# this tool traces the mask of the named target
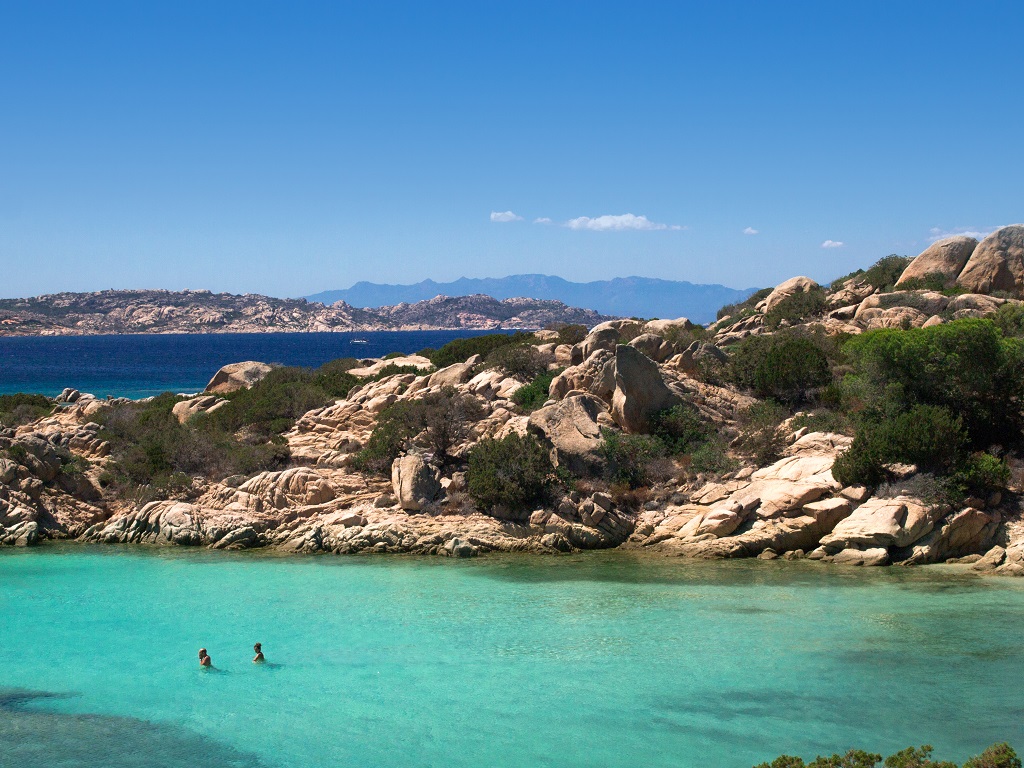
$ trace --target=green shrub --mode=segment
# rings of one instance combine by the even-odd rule
[[[836,480],[842,484],[876,486],[886,477],[884,465],[894,463],[915,464],[920,471],[946,475],[963,459],[967,436],[961,419],[942,406],[916,405],[908,411],[882,420],[862,424],[850,448],[837,458],[832,471]]]
[[[779,428],[780,424],[788,415],[787,410],[773,400],[766,400],[755,403],[739,414],[740,434],[736,446],[739,451],[752,459],[760,466],[770,464],[779,458],[785,446],[785,437]]]
[[[405,356],[405,354],[401,352],[396,351],[385,354],[382,359],[386,360],[400,358]]]
[[[633,489],[649,484],[654,474],[654,463],[665,456],[665,448],[663,443],[655,437],[648,435],[622,433],[614,430],[601,429],[603,440],[599,450],[602,456],[607,462],[609,480],[614,484],[621,484]]]
[[[753,768],[875,768],[882,760],[882,755],[859,750],[851,750],[844,755],[834,754],[829,757],[819,756],[807,764],[801,757],[783,755],[770,762],[761,763]],[[957,768],[956,762],[932,760],[933,746],[925,745],[918,748],[910,747],[885,758],[884,768]],[[981,755],[970,758],[963,764],[962,768],[1021,768],[1021,762],[1012,748],[1005,742],[988,747]]]
[[[1010,469],[1005,460],[988,453],[980,452],[973,454],[961,465],[957,469],[952,478],[965,492],[973,495],[984,496],[994,491],[1005,489],[1009,483],[1011,474]]]
[[[690,463],[689,468],[691,472],[705,474],[718,475],[733,471],[739,466],[738,462],[729,456],[726,441],[719,435],[715,434],[690,454]]]
[[[726,305],[719,309],[716,316],[717,320],[721,320],[737,314],[745,310],[752,310],[754,306],[768,296],[772,292],[773,288],[764,288],[756,291],[744,301]]]
[[[20,426],[31,422],[48,415],[53,411],[53,401],[43,395],[22,393],[0,395],[0,425],[10,427]]]
[[[826,295],[824,289],[817,286],[808,291],[797,291],[779,301],[764,315],[764,324],[771,329],[776,329],[784,322],[790,325],[795,325],[816,317],[820,317],[824,312],[826,305]]]
[[[482,409],[475,399],[449,386],[418,399],[400,401],[381,411],[366,446],[355,455],[353,467],[358,470],[389,477],[393,462],[414,442],[432,454],[437,463],[444,465],[452,461],[451,450],[467,438],[472,424],[482,418]]]
[[[555,480],[554,469],[547,451],[531,436],[523,436],[513,433],[502,439],[484,439],[477,443],[470,452],[467,474],[467,487],[469,495],[481,509],[490,510],[500,506],[514,512],[525,512],[542,505],[547,501]]]
[[[424,350],[419,354],[430,353],[425,354],[436,368],[443,368],[456,363],[464,362],[477,353],[486,358],[491,352],[500,347],[515,344],[527,344],[533,341],[533,334],[518,332],[513,334],[490,334],[453,340],[436,351]]]
[[[727,379],[741,388],[753,391],[757,396],[794,404],[807,400],[813,391],[827,384],[832,378],[825,342],[813,335],[796,331],[788,331],[770,335],[752,336],[742,341],[732,352],[726,371]]]
[[[855,433],[854,423],[847,413],[827,408],[818,408],[812,412],[802,414],[793,419],[792,426],[794,431],[805,428],[810,432],[824,432],[851,435]]]
[[[943,292],[947,290],[946,283],[950,280],[945,274],[937,272],[925,274],[923,277],[908,279],[894,289],[900,291],[919,291],[921,290],[939,292]]]
[[[1000,306],[990,317],[1005,338],[1015,338],[1024,336],[1024,304],[1014,303],[1007,303]]]
[[[708,439],[709,429],[693,406],[686,404],[680,404],[652,416],[652,434],[662,442],[667,452],[674,455],[687,454],[698,448]]]
[[[527,381],[531,381],[545,372],[548,369],[543,357],[534,346],[526,344],[512,344],[500,347],[488,354],[485,361],[486,367],[501,370],[505,375]]]
[[[385,409],[379,414],[373,430],[365,446],[355,455],[352,467],[360,471],[385,476],[390,476],[392,464],[406,449],[411,439],[422,430],[422,416],[415,401],[400,401]]]
[[[288,446],[279,440],[271,442],[248,442],[209,420],[195,419],[180,425],[171,410],[179,398],[167,392],[148,402],[121,403],[98,413],[95,418],[102,426],[101,436],[110,442],[112,461],[107,471],[107,484],[114,495],[138,498],[139,489],[145,487],[155,492],[169,493],[191,485],[191,475],[217,480],[227,476],[283,468],[289,460]]]
[[[862,279],[874,288],[887,292],[891,291],[896,282],[905,270],[914,259],[910,257],[891,254],[882,258],[866,270],[862,275]]]
[[[835,292],[843,288],[844,284],[848,281],[853,278],[862,276],[864,273],[864,269],[857,269],[857,270],[835,279],[830,283],[829,290]]]
[[[866,332],[845,342],[843,350],[852,370],[843,382],[847,409],[869,420],[882,420],[921,404],[945,407],[961,417],[972,446],[982,448],[996,442],[1011,442],[1020,438],[1021,398],[1024,393],[1024,340],[1004,338],[993,321],[970,318],[928,328],[906,330],[884,329]]]
[[[515,391],[511,397],[512,401],[526,413],[530,413],[538,409],[548,400],[550,387],[553,380],[563,369],[551,371],[546,371],[537,376],[528,384]]]
[[[559,322],[546,325],[546,330],[553,330],[558,332],[558,337],[557,344],[564,344],[572,346],[581,342],[585,339],[589,332],[587,326],[580,324],[570,324]]]

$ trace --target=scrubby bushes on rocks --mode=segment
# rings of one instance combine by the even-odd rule
[[[864,282],[883,292],[890,292],[903,273],[914,259],[910,257],[891,254],[880,259],[859,275]]]
[[[49,398],[42,395],[34,394],[17,393],[6,395],[0,395],[0,425],[11,427],[25,424],[47,415],[53,410],[53,404]]]
[[[440,465],[448,464],[452,459],[451,451],[468,437],[472,424],[481,418],[482,410],[476,400],[449,386],[418,399],[400,401],[383,410],[379,415],[373,431],[364,448],[356,455],[353,466],[359,470],[385,476],[390,475],[392,462],[414,442],[433,455],[434,461]]]
[[[518,389],[514,392],[511,399],[525,412],[529,413],[541,407],[548,399],[550,386],[555,377],[561,373],[563,369],[542,372],[534,378],[529,384]]]
[[[744,301],[726,305],[720,308],[717,312],[717,320],[721,320],[732,317],[745,312],[752,313],[755,306],[761,301],[771,294],[773,288],[764,288],[756,291]]]
[[[470,450],[467,477],[467,491],[479,508],[489,511],[501,507],[515,513],[527,512],[547,502],[555,482],[554,469],[547,451],[531,436],[523,436],[513,433],[501,439],[483,439]]]
[[[765,326],[774,330],[784,323],[788,325],[795,325],[816,317],[820,317],[824,312],[826,304],[826,295],[824,289],[816,287],[806,291],[796,291],[782,299],[765,314],[764,319]]]
[[[528,381],[532,380],[546,371],[547,366],[543,357],[534,346],[527,344],[509,344],[498,348],[487,355],[485,362],[487,367],[497,369],[509,376]]]
[[[677,455],[690,453],[707,441],[710,431],[695,408],[687,404],[680,404],[660,412],[652,418],[652,434],[661,441],[668,453]]]
[[[453,340],[437,350],[425,349],[419,353],[427,357],[436,368],[443,368],[457,363],[461,363],[478,354],[485,358],[496,349],[509,345],[518,344],[527,344],[533,341],[533,334],[519,332],[512,334],[489,334]]]
[[[739,414],[740,434],[735,444],[739,452],[749,457],[759,466],[770,464],[779,458],[786,444],[785,437],[780,429],[780,425],[787,415],[787,410],[774,401],[766,400],[754,404]]]
[[[828,351],[834,343],[820,335],[794,331],[784,331],[772,335],[752,336],[741,342],[732,352],[726,372],[727,379],[741,388],[752,391],[760,398],[772,398],[784,403],[795,404],[808,400],[816,389],[823,387],[832,380]]]
[[[858,750],[850,750],[844,755],[833,754],[829,757],[819,756],[809,763],[798,757],[783,755],[770,762],[761,763],[753,768],[874,768],[882,762],[882,755]],[[885,758],[883,768],[959,768],[955,762],[933,760],[931,757],[934,750],[929,744],[918,748],[909,747]],[[987,748],[983,753],[967,760],[960,768],[1022,768],[1021,760],[1007,743],[1000,743]]]
[[[608,478],[612,484],[625,486],[632,489],[647,485],[658,478],[659,461],[665,456],[665,446],[658,438],[649,435],[635,434],[627,434],[613,430],[602,429],[603,441],[599,450],[608,467]]]

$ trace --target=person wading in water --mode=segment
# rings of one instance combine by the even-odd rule
[[[265,658],[262,649],[261,643],[257,642],[254,646],[255,656],[252,663],[261,663],[265,662]]]
[[[201,648],[199,651],[199,660],[200,666],[205,667],[212,667],[212,661],[205,648]]]

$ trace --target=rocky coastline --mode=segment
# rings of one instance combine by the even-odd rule
[[[360,382],[330,404],[305,411],[279,438],[288,450],[287,467],[219,478],[191,477],[188,487],[162,498],[109,498],[101,477],[113,455],[100,418],[119,404],[69,390],[56,400],[53,412],[0,433],[0,544],[30,546],[48,539],[237,549],[266,548],[292,553],[399,553],[467,557],[493,552],[551,553],[614,548],[693,558],[808,559],[837,565],[870,566],[959,563],[985,574],[1024,576],[1024,523],[1015,473],[1002,489],[948,503],[916,496],[911,481],[876,487],[840,483],[832,472],[837,459],[852,448],[853,435],[801,426],[802,412],[792,413],[772,429],[780,447],[770,461],[756,460],[728,443],[728,464],[715,471],[688,471],[689,458],[667,459],[672,469],[633,492],[596,480],[607,467],[609,435],[647,434],[655,416],[682,403],[722,435],[735,437],[740,416],[759,401],[753,393],[704,375],[706,367],[724,363],[741,340],[779,332],[772,311],[801,294],[822,294],[809,318],[784,319],[783,326],[846,339],[877,329],[929,328],[970,318],[988,318],[1004,304],[1020,305],[1024,290],[1024,226],[1017,225],[972,245],[959,238],[934,244],[906,267],[896,284],[939,274],[962,291],[947,294],[930,288],[882,291],[857,274],[825,289],[805,277],[793,278],[704,330],[685,320],[613,320],[594,324],[577,343],[566,343],[555,330],[538,332],[528,346],[533,359],[552,374],[543,402],[528,410],[515,395],[531,382],[476,355],[440,368],[420,356],[365,361],[346,372]],[[529,509],[483,508],[468,493],[466,462],[476,446],[513,435],[537,442],[560,472],[578,477],[541,505]],[[474,415],[446,461],[409,443],[390,464],[390,476],[366,471],[358,461],[388,409],[443,394],[472,405]],[[256,385],[271,369],[258,363],[241,363],[219,371],[204,394],[176,400],[172,413],[182,423],[227,406],[231,393]],[[922,472],[918,466],[892,463],[886,469],[895,480],[911,480]],[[69,474],[69,456],[86,467]]]
[[[437,297],[424,301],[373,308],[357,308],[340,301],[330,305],[299,299],[279,299],[255,294],[237,295],[199,290],[174,291],[159,290],[112,290],[88,293],[63,293],[29,298],[0,300],[0,336],[92,335],[390,331],[467,329],[484,330],[540,328],[555,322],[593,325],[609,318],[591,310],[570,307],[559,301],[513,298],[500,301],[487,296]]]

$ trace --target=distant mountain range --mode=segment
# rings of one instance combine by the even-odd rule
[[[305,297],[310,301],[331,305],[340,300],[354,307],[370,308],[422,301],[441,295],[457,297],[484,294],[500,300],[519,297],[560,301],[572,307],[584,307],[606,315],[669,318],[684,316],[696,322],[705,323],[714,320],[718,309],[722,306],[744,300],[757,289],[735,289],[716,284],[695,284],[688,282],[636,277],[579,283],[548,275],[529,274],[495,278],[472,279],[462,278],[444,284],[429,279],[412,285],[395,285],[360,282],[347,289],[326,291]]]

